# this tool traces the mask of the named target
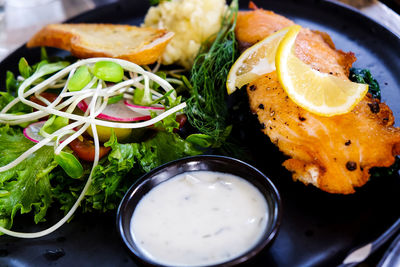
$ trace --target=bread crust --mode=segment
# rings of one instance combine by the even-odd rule
[[[101,24],[49,24],[43,28],[31,38],[27,44],[27,48],[42,46],[54,47],[70,51],[71,54],[79,58],[102,57],[108,57],[124,59],[135,63],[139,65],[144,65],[151,64],[157,61],[162,54],[174,33],[162,29],[144,28],[127,25]],[[111,32],[113,38],[120,36],[118,44],[121,49],[111,46],[107,40],[110,36]],[[138,44],[132,37],[132,33],[142,39]],[[96,34],[96,43],[91,40],[92,34]]]

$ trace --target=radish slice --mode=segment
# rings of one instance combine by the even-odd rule
[[[164,112],[165,110],[165,108],[163,106],[159,105],[149,106],[145,106],[133,104],[130,100],[125,100],[124,103],[128,108],[135,112],[145,115],[150,115],[150,111],[154,112],[158,115]]]
[[[44,137],[39,133],[41,129],[46,122],[47,121],[38,121],[40,122],[35,122],[27,126],[23,131],[24,136],[31,141],[35,143],[38,143],[44,139],[46,138]],[[71,135],[69,135],[67,134],[60,139],[60,143],[61,143]],[[50,142],[46,145],[51,146],[55,145],[54,144],[53,142]]]
[[[44,137],[39,134],[39,132],[42,127],[45,123],[47,121],[40,121],[31,124],[26,127],[23,131],[24,136],[31,141],[35,143],[39,143],[40,141],[44,139]]]
[[[112,121],[128,122],[137,121],[142,121],[151,119],[151,117],[134,111],[128,108],[124,103],[122,100],[114,104],[109,104],[96,118]],[[77,106],[85,113],[88,108],[88,104],[91,100],[91,97],[89,97],[80,102]]]

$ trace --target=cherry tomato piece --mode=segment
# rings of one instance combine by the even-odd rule
[[[180,123],[179,124],[179,128],[172,129],[174,133],[178,133],[181,128],[186,124],[187,120],[187,116],[184,114],[180,114],[176,116],[176,122]]]
[[[179,128],[182,128],[185,124],[187,121],[187,116],[184,114],[180,114],[176,116],[176,120],[179,124]]]
[[[53,93],[44,92],[39,95],[41,96],[48,100],[49,102],[53,102],[58,96],[57,94]],[[31,101],[40,105],[45,106],[46,106],[45,103],[44,103],[40,100],[34,95],[33,94],[30,98],[30,102]]]
[[[76,139],[70,143],[69,146],[74,152],[76,156],[85,161],[93,162],[95,157],[95,147],[93,143],[86,139],[83,139],[83,141],[78,140],[80,139]],[[103,157],[108,154],[111,149],[111,147],[105,147],[100,145],[99,155],[99,159]]]

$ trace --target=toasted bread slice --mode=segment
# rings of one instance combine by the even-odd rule
[[[144,28],[127,25],[99,24],[51,24],[46,26],[36,34],[32,38],[27,44],[27,47],[47,46],[68,50],[75,56],[80,58],[99,57],[110,57],[128,60],[140,65],[144,65],[154,63],[162,54],[166,46],[174,34],[163,29]]]

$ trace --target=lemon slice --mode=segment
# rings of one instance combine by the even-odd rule
[[[128,128],[114,128],[98,125],[97,124],[96,128],[99,140],[102,142],[106,142],[110,139],[112,132],[112,128],[118,140],[119,141],[123,141],[129,137],[130,137],[131,133],[132,133],[132,129]],[[93,132],[91,126],[89,126],[88,130],[87,128],[87,132],[92,138],[93,136]]]
[[[295,40],[301,28],[297,25],[290,29],[280,43],[276,53],[276,67],[279,80],[284,89],[293,102],[305,109],[313,113],[323,116],[332,116],[350,112],[354,107],[366,94],[368,90],[368,85],[364,84],[355,83],[333,75],[322,73],[313,69],[295,56],[294,51]]]
[[[236,89],[240,88],[246,84],[251,82],[263,75],[271,72],[275,70],[275,57],[278,46],[281,41],[287,33],[293,26],[290,26],[279,31],[267,37],[249,48],[244,52],[241,55],[232,66],[229,72],[226,85],[228,94],[232,94]]]

